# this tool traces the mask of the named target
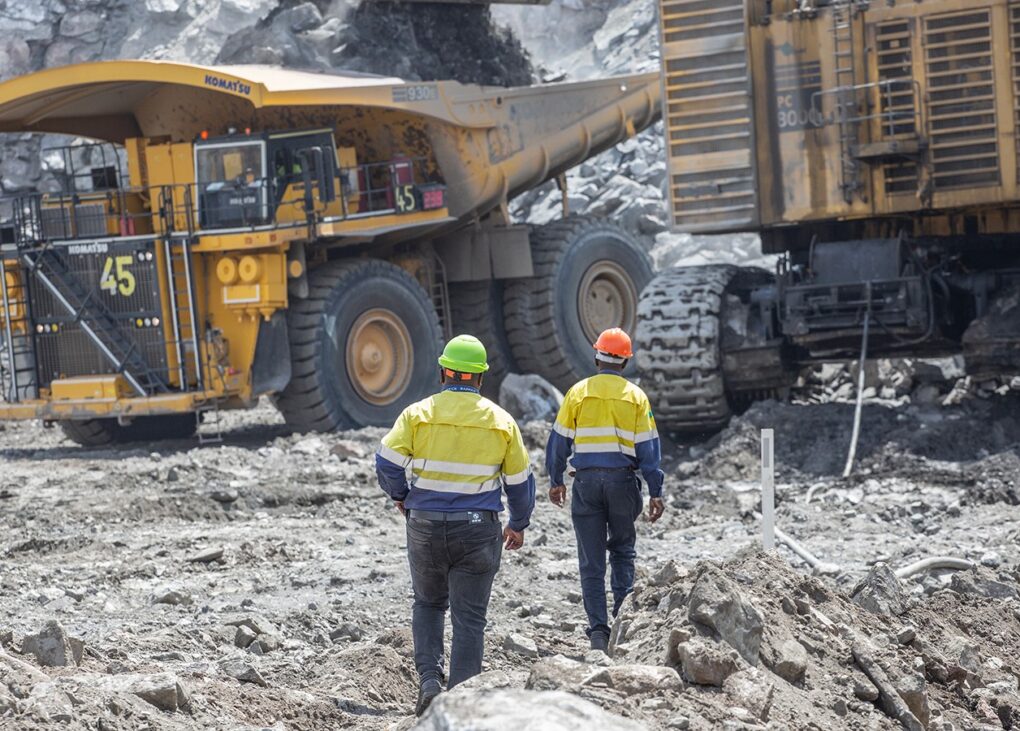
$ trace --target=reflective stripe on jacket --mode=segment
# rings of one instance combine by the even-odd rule
[[[615,372],[604,372],[579,382],[566,394],[547,445],[546,465],[552,485],[562,485],[568,457],[574,469],[597,468],[631,468],[641,472],[653,497],[662,496],[663,474],[659,467],[661,458],[661,446],[651,407],[644,391]]]
[[[510,515],[509,526],[519,531],[528,525],[535,501],[535,483],[528,454],[517,424],[507,412],[469,387],[452,386],[429,398],[413,404],[404,410],[383,440],[376,456],[377,472],[382,489],[395,500],[403,500],[406,508],[431,511],[454,512],[477,510],[503,511],[501,489],[506,492]]]

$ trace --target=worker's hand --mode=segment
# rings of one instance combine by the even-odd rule
[[[399,511],[400,511],[401,515],[406,517],[406,511],[404,505],[404,501],[394,501],[394,504]]]
[[[563,507],[566,500],[566,487],[562,485],[551,487],[549,491],[549,498],[552,503],[558,507]]]
[[[651,497],[649,503],[648,517],[650,524],[655,522],[663,515],[665,508],[664,500],[660,497]]]
[[[507,526],[503,532],[503,537],[505,541],[504,548],[507,550],[516,550],[521,548],[524,544],[524,535],[523,531],[516,531]]]

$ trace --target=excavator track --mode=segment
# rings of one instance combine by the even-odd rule
[[[709,265],[673,269],[660,273],[644,288],[639,305],[639,323],[636,334],[636,360],[642,387],[648,395],[660,427],[677,432],[704,432],[723,428],[732,414],[727,397],[722,370],[721,339],[721,318],[726,288],[740,268],[733,265]]]

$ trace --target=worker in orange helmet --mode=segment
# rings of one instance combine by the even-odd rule
[[[564,473],[569,458],[573,471],[571,513],[576,539],[584,605],[589,621],[588,635],[592,649],[606,651],[610,632],[605,584],[607,550],[609,557],[614,618],[633,587],[635,568],[636,521],[644,509],[637,472],[642,473],[650,494],[648,517],[653,523],[665,512],[662,496],[664,475],[660,468],[661,446],[653,415],[646,393],[622,376],[629,359],[633,357],[631,338],[620,328],[605,330],[594,345],[597,374],[574,385],[566,394],[547,444],[546,466],[551,482],[550,501],[562,508],[566,500]]]

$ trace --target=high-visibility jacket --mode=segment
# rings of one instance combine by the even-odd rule
[[[546,466],[553,486],[564,484],[563,474],[572,451],[571,466],[576,470],[591,468],[629,468],[641,471],[652,497],[661,497],[664,475],[660,468],[661,446],[652,411],[646,393],[614,371],[604,371],[574,385],[565,396],[547,445]]]
[[[477,510],[502,511],[501,487],[506,494],[510,515],[508,526],[520,531],[528,526],[535,503],[535,480],[518,425],[508,413],[469,386],[447,386],[440,393],[407,407],[384,438],[376,456],[377,475],[382,488],[392,499],[403,501],[406,509],[445,512],[456,512]]]

